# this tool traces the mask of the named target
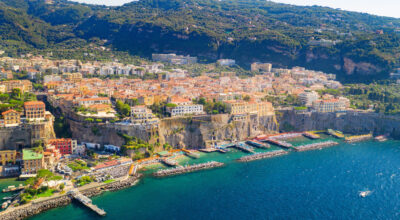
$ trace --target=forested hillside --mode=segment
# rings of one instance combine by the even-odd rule
[[[133,55],[148,57],[154,52],[161,53],[171,52],[196,56],[203,62],[211,62],[221,58],[232,58],[245,68],[255,61],[270,62],[283,67],[300,66],[337,74],[342,81],[363,81],[387,77],[390,71],[398,67],[400,50],[400,19],[382,17],[321,7],[303,7],[256,0],[142,0],[119,7],[111,7],[87,5],[58,0],[1,0],[0,11],[0,46],[11,55],[16,55],[22,51],[62,51],[72,56],[85,50],[93,50],[96,46],[104,45],[116,51],[126,51]]]

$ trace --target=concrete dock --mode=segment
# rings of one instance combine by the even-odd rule
[[[87,207],[101,216],[105,216],[106,214],[106,212],[102,209],[93,204],[91,199],[85,196],[78,191],[76,190],[74,190],[69,192],[69,194],[75,199],[80,202]]]

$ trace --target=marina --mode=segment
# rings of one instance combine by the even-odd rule
[[[161,177],[175,175],[192,172],[200,170],[209,169],[223,166],[224,164],[219,162],[213,161],[210,162],[208,162],[199,164],[184,166],[179,167],[170,169],[164,169],[156,171],[156,172],[152,174],[157,177]]]
[[[331,141],[328,141],[324,142],[315,143],[304,145],[294,147],[295,150],[298,151],[304,151],[311,150],[320,149],[337,145],[340,143],[332,141]]]
[[[263,159],[273,157],[284,155],[290,153],[287,151],[282,150],[278,150],[276,151],[261,153],[259,153],[247,156],[244,156],[238,159],[237,161],[242,162],[249,162],[251,161]]]

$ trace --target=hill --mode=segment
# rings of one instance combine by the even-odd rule
[[[90,43],[96,45],[102,43],[116,51],[126,51],[133,55],[148,57],[153,53],[174,53],[198,56],[200,61],[209,62],[221,58],[233,58],[242,66],[247,67],[253,62],[269,62],[282,67],[300,66],[337,74],[342,81],[363,81],[388,77],[389,72],[399,65],[400,45],[400,19],[391,18],[314,6],[310,7],[295,6],[257,0],[142,0],[117,7],[107,7],[81,4],[60,0],[47,1],[43,0],[2,0],[1,13],[7,15],[0,15],[0,29],[1,33],[0,46],[16,55],[16,45],[23,45],[25,50],[53,51],[86,47]],[[8,30],[12,34],[6,34]]]

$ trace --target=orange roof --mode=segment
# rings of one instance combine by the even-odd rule
[[[38,105],[45,106],[44,102],[40,101],[27,101],[29,102],[25,102],[24,104],[25,108],[27,106],[33,106]]]
[[[18,113],[18,112],[12,109],[2,112],[2,115],[5,115],[12,112]]]

